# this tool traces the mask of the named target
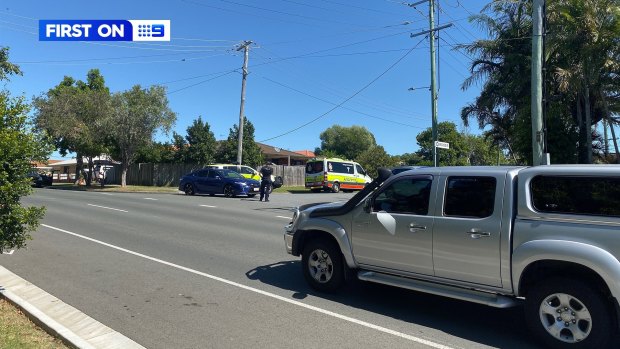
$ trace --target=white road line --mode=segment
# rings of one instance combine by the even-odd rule
[[[100,194],[103,195],[107,195],[112,196],[115,194],[101,192]]]
[[[2,252],[2,253],[7,255],[11,255],[13,254],[15,250],[13,249],[12,249],[8,252]]]
[[[439,349],[453,349],[452,347],[396,331],[364,321],[307,304],[291,299],[242,284],[186,267],[179,265],[130,250],[69,231],[43,224],[41,226],[74,236],[105,246],[130,254],[184,271],[201,276],[268,297],[314,311],[365,327],[431,347]]]
[[[200,205],[198,206],[212,208],[216,208],[216,206],[208,205]]]
[[[102,206],[90,204],[86,204],[89,206],[101,208],[112,210],[124,212],[128,213],[128,211],[120,209],[113,208]]]
[[[281,216],[276,216],[274,217],[286,219],[291,219],[291,217]]]
[[[143,198],[146,200],[151,200],[156,201],[159,199],[151,198]]]

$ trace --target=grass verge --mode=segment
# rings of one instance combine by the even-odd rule
[[[50,335],[38,327],[32,322],[17,308],[4,299],[0,298],[0,348],[7,349],[45,349],[49,348],[60,349],[65,349],[69,348],[60,340]]]

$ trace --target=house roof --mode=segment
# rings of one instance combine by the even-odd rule
[[[50,161],[49,166],[53,167],[66,166],[74,165],[78,162],[76,158],[71,158],[73,159],[63,160],[55,160],[58,162],[51,163]],[[107,155],[102,155],[93,158],[93,162],[96,163],[115,164],[119,164],[120,162],[115,161]],[[84,165],[88,163],[88,159],[87,158],[83,158]]]
[[[293,152],[312,158],[316,157],[315,153],[309,150],[298,150]]]
[[[290,157],[292,159],[307,159],[312,157],[288,150],[257,142],[256,143],[260,148],[263,154],[264,154],[268,157],[275,158],[286,158]]]

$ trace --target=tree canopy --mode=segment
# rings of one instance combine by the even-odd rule
[[[326,156],[338,156],[352,160],[357,158],[363,152],[377,145],[374,135],[369,130],[362,126],[357,126],[345,127],[338,125],[333,125],[320,134],[321,146],[317,155]]]
[[[242,164],[254,167],[261,165],[263,162],[263,156],[259,146],[255,143],[254,135],[255,129],[253,124],[246,118],[244,118],[244,122],[242,146]],[[216,155],[216,161],[227,163],[236,163],[238,151],[238,139],[239,131],[238,126],[236,123],[229,131],[229,135],[227,139],[221,142]]]
[[[135,85],[130,90],[114,94],[112,99],[113,117],[109,119],[107,128],[110,132],[110,137],[118,152],[118,158],[121,163],[121,186],[126,186],[126,175],[129,165],[133,163],[138,150],[152,143],[157,131],[168,132],[176,120],[176,115],[168,106],[168,102],[165,92],[165,88],[160,86],[153,86],[144,89],[139,85]]]
[[[36,124],[50,135],[60,153],[65,156],[68,152],[76,153],[78,174],[82,169],[82,157],[87,157],[90,170],[86,179],[88,184],[90,184],[93,163],[92,158],[106,152],[105,134],[107,133],[106,122],[111,116],[110,93],[98,69],[93,69],[88,72],[86,82],[80,81],[67,76],[56,86],[48,91],[45,95],[35,98],[34,103],[37,110],[36,115]]]
[[[600,162],[607,152],[606,137],[601,137],[593,126],[602,121],[605,132],[609,127],[618,154],[614,127],[619,121],[615,118],[620,106],[619,80],[620,56],[620,6],[616,0],[548,0],[547,5],[547,26],[545,63],[547,72],[545,81],[547,93],[546,124],[548,149],[553,163],[591,163],[595,154]],[[532,30],[531,1],[494,1],[485,7],[480,15],[472,16],[471,20],[487,31],[490,38],[459,47],[466,50],[476,57],[471,64],[472,75],[463,83],[464,90],[476,83],[482,83],[481,92],[474,102],[464,107],[461,116],[466,125],[471,118],[477,120],[479,126],[498,145],[521,163],[532,163],[530,102],[531,98],[531,36]]]
[[[497,164],[498,148],[494,146],[482,136],[477,136],[465,134],[458,131],[456,125],[451,122],[442,122],[437,125],[438,139],[449,144],[449,149],[438,149],[439,166],[459,166],[482,165],[492,165]],[[419,133],[416,139],[420,148],[417,153],[423,160],[415,165],[433,166],[433,150],[432,129],[429,128]],[[503,153],[500,152],[500,162],[505,165],[507,161],[504,157]]]
[[[208,122],[203,122],[201,117],[198,117],[187,129],[187,134],[185,138],[187,141],[188,146],[183,148],[186,152],[185,161],[190,163],[194,163],[202,165],[206,165],[213,162],[215,158],[216,147],[217,145],[214,134],[210,129]]]
[[[44,161],[49,156],[50,148],[42,136],[31,132],[31,127],[26,116],[29,108],[22,97],[17,98],[11,97],[8,91],[2,90],[0,94],[0,154],[2,154],[2,166],[0,166],[0,254],[4,249],[13,248],[23,248],[30,237],[29,232],[34,231],[45,212],[44,208],[31,206],[25,207],[21,205],[21,198],[31,193],[32,179],[26,176],[32,169],[32,161]],[[21,73],[18,67],[8,62],[8,48],[0,48],[0,81],[6,80],[9,75]]]

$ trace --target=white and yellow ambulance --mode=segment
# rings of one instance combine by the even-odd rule
[[[322,159],[315,159],[308,161],[305,167],[305,187],[310,189],[314,192],[318,192],[322,190],[334,192],[359,190],[363,189],[366,184],[371,182],[372,180],[360,164],[356,162],[335,158],[326,158]]]

